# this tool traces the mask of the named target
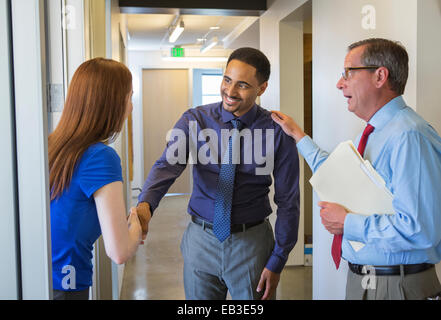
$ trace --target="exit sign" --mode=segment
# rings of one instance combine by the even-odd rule
[[[184,57],[185,55],[184,48],[180,48],[176,47],[171,49],[171,56],[174,57]]]

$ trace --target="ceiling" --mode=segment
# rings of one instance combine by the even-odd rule
[[[258,28],[255,27],[259,17],[191,15],[180,15],[181,19],[184,21],[185,29],[177,41],[173,44],[169,43],[168,38],[168,27],[175,21],[176,15],[172,14],[126,14],[129,34],[129,41],[128,50],[134,50],[151,51],[164,50],[172,47],[176,45],[190,48],[199,49],[202,43],[197,40],[205,37],[208,41],[216,35],[220,41],[224,41],[213,49],[229,49],[233,43],[245,33],[247,38],[246,43],[255,42],[254,39],[258,39]],[[210,30],[210,27],[219,27],[219,30]]]

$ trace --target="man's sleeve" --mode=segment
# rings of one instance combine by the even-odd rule
[[[344,226],[344,234],[346,239],[371,244],[385,252],[398,252],[414,250],[422,250],[432,248],[441,242],[440,226],[441,222],[441,198],[439,194],[439,184],[441,180],[441,163],[438,154],[430,140],[417,132],[410,132],[404,134],[393,143],[394,147],[391,154],[390,164],[392,177],[391,188],[394,197],[393,204],[396,214],[363,216],[352,214],[347,215]]]
[[[266,267],[273,272],[280,273],[287,261],[289,254],[297,242],[300,212],[299,170],[299,165],[298,150],[310,166],[314,173],[328,157],[330,155],[318,147],[310,137],[306,136],[296,145],[295,141],[284,133],[279,132],[280,140],[275,158],[274,176],[275,182],[275,195],[274,200],[278,208],[275,229],[275,235],[276,245]]]
[[[138,197],[138,202],[145,202],[149,203],[152,213],[158,206],[160,201],[174,182],[182,173],[185,169],[188,161],[189,149],[189,123],[190,113],[187,111],[178,121],[170,135],[172,139],[168,142],[164,151],[160,159],[156,161],[151,169],[143,187],[142,191]],[[185,157],[181,154],[185,151]]]
[[[300,154],[304,157],[307,162],[313,173],[321,166],[328,157],[329,153],[319,148],[315,143],[309,136],[306,136],[298,142],[297,147]]]
[[[280,140],[276,145],[274,167],[275,192],[274,201],[277,206],[277,217],[275,225],[275,247],[266,267],[273,272],[280,273],[285,265],[289,254],[297,242],[300,212],[299,172],[299,159],[295,141],[282,132],[276,133]]]

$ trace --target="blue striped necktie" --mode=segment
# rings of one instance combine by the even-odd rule
[[[225,152],[221,166],[216,194],[214,210],[213,231],[215,235],[219,240],[220,242],[224,242],[231,234],[231,216],[232,200],[234,184],[236,164],[233,164],[232,158],[233,150],[233,146],[240,142],[240,132],[242,124],[239,119],[233,119],[231,121],[235,130],[233,130],[233,134],[229,140],[229,145],[228,152]]]

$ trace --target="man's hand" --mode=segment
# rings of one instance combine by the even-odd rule
[[[262,271],[261,277],[257,288],[257,292],[261,292],[265,287],[265,292],[261,300],[268,300],[272,298],[277,288],[280,278],[280,274],[275,273],[266,268]]]
[[[319,202],[318,204],[321,208],[320,215],[324,226],[330,233],[335,235],[339,235],[343,234],[344,227],[344,223],[346,216],[348,212],[345,208],[340,205],[334,203],[324,202]]]
[[[137,213],[141,224],[142,230],[142,238],[143,242],[146,239],[148,231],[148,225],[152,215],[151,214],[150,206],[149,204],[145,202],[140,202],[142,203],[139,203],[136,209],[137,209]]]
[[[303,132],[303,131],[292,118],[278,111],[272,111],[272,117],[273,121],[280,125],[284,132],[288,135],[295,139],[297,143],[304,137],[307,135]]]

